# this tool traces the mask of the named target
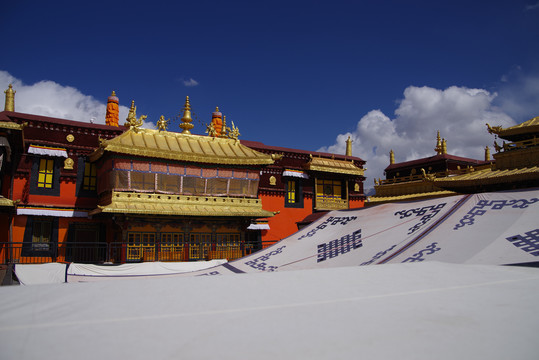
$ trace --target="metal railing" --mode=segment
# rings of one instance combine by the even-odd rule
[[[118,263],[164,261],[174,262],[219,259],[233,260],[248,255],[257,250],[252,244],[240,243],[222,244],[208,243],[188,244],[190,243],[145,245],[141,244],[132,245],[126,242],[100,243],[85,242],[81,243],[62,242],[54,243],[35,243],[14,242],[10,243],[0,243],[0,265],[13,264],[39,264],[53,262],[71,262],[97,264],[108,263]]]

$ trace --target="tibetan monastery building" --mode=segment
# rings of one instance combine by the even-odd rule
[[[190,133],[193,128],[189,98],[185,102],[179,132],[167,131],[168,123],[162,116],[157,123],[158,130],[141,128],[146,116],[137,117],[134,101],[124,126],[119,124],[118,114],[119,100],[114,93],[108,98],[106,126],[14,112],[14,90],[10,87],[6,92],[6,108],[0,115],[0,133],[2,196],[0,200],[0,264],[52,262],[120,263],[147,261],[190,261],[241,257],[283,239],[328,210],[361,207],[365,198],[363,194],[363,159],[351,156],[350,145],[346,155],[331,154],[268,146],[258,142],[238,140],[239,130],[234,124],[227,126],[225,117],[216,108],[204,136]]]
[[[504,140],[501,146],[494,140],[495,155],[490,159],[490,150],[486,146],[484,160],[478,160],[459,157],[447,154],[446,143],[438,134],[435,156],[399,163],[395,163],[393,151],[390,152],[390,165],[385,169],[386,179],[375,180],[375,195],[370,197],[367,204],[372,205],[388,202],[403,200],[413,200],[467,193],[474,193],[528,188],[539,186],[539,116],[520,124],[504,129],[498,126],[492,127],[487,124],[488,132]]]

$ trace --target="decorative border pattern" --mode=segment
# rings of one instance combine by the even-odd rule
[[[453,230],[457,230],[467,225],[473,225],[475,222],[475,216],[480,216],[484,215],[489,207],[493,210],[499,210],[505,207],[510,206],[513,208],[526,208],[530,205],[535,203],[539,201],[539,198],[533,198],[528,200],[527,199],[511,200],[494,200],[490,201],[486,200],[479,200],[476,206],[475,206],[454,226]]]
[[[358,218],[356,216],[346,217],[334,217],[332,216],[327,219],[315,228],[297,239],[300,240],[306,237],[311,237],[315,235],[318,231],[323,229],[327,227],[328,225],[330,226],[334,226],[339,224],[344,226],[345,225],[349,222],[353,220],[356,220]]]

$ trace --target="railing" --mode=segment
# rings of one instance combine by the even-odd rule
[[[252,244],[239,243],[223,244],[208,243],[190,244],[175,244],[135,245],[124,242],[104,243],[74,243],[68,242],[50,243],[35,243],[13,242],[11,243],[0,243],[0,265],[13,264],[39,264],[51,262],[71,262],[96,264],[109,263],[117,263],[163,261],[174,262],[219,259],[233,260],[250,254],[256,250]]]
[[[530,147],[534,147],[538,145],[539,145],[539,139],[535,138],[515,142],[509,143],[507,143],[503,142],[502,146],[495,149],[498,151],[502,149],[504,150],[502,151],[507,151],[521,149],[525,149]]]
[[[333,198],[329,197],[316,196],[316,204],[315,208],[318,210],[337,210],[348,209],[348,201],[349,200],[338,197]]]

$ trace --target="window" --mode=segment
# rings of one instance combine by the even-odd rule
[[[290,179],[286,182],[285,189],[286,190],[285,197],[285,207],[292,207],[303,208],[303,202],[302,189],[300,185],[300,181],[295,179]]]
[[[34,221],[32,239],[32,250],[43,251],[48,251],[50,248],[51,239],[52,231],[52,222],[49,220],[45,220],[41,219]]]
[[[27,219],[23,242],[22,256],[35,256],[56,257],[56,249],[58,233],[58,219],[56,218],[36,216],[29,216]]]
[[[332,199],[342,199],[342,182],[335,180],[318,180],[317,185],[316,194],[317,198]]]
[[[96,166],[95,164],[86,162],[84,166],[83,185],[83,189],[85,190],[92,191],[96,191],[97,187],[97,173]]]
[[[38,180],[37,187],[40,188],[52,188],[53,183],[54,163],[53,159],[40,159],[39,164],[38,176]]]
[[[58,159],[47,157],[35,157],[32,167],[30,191],[30,194],[58,196],[60,195],[60,168]]]

